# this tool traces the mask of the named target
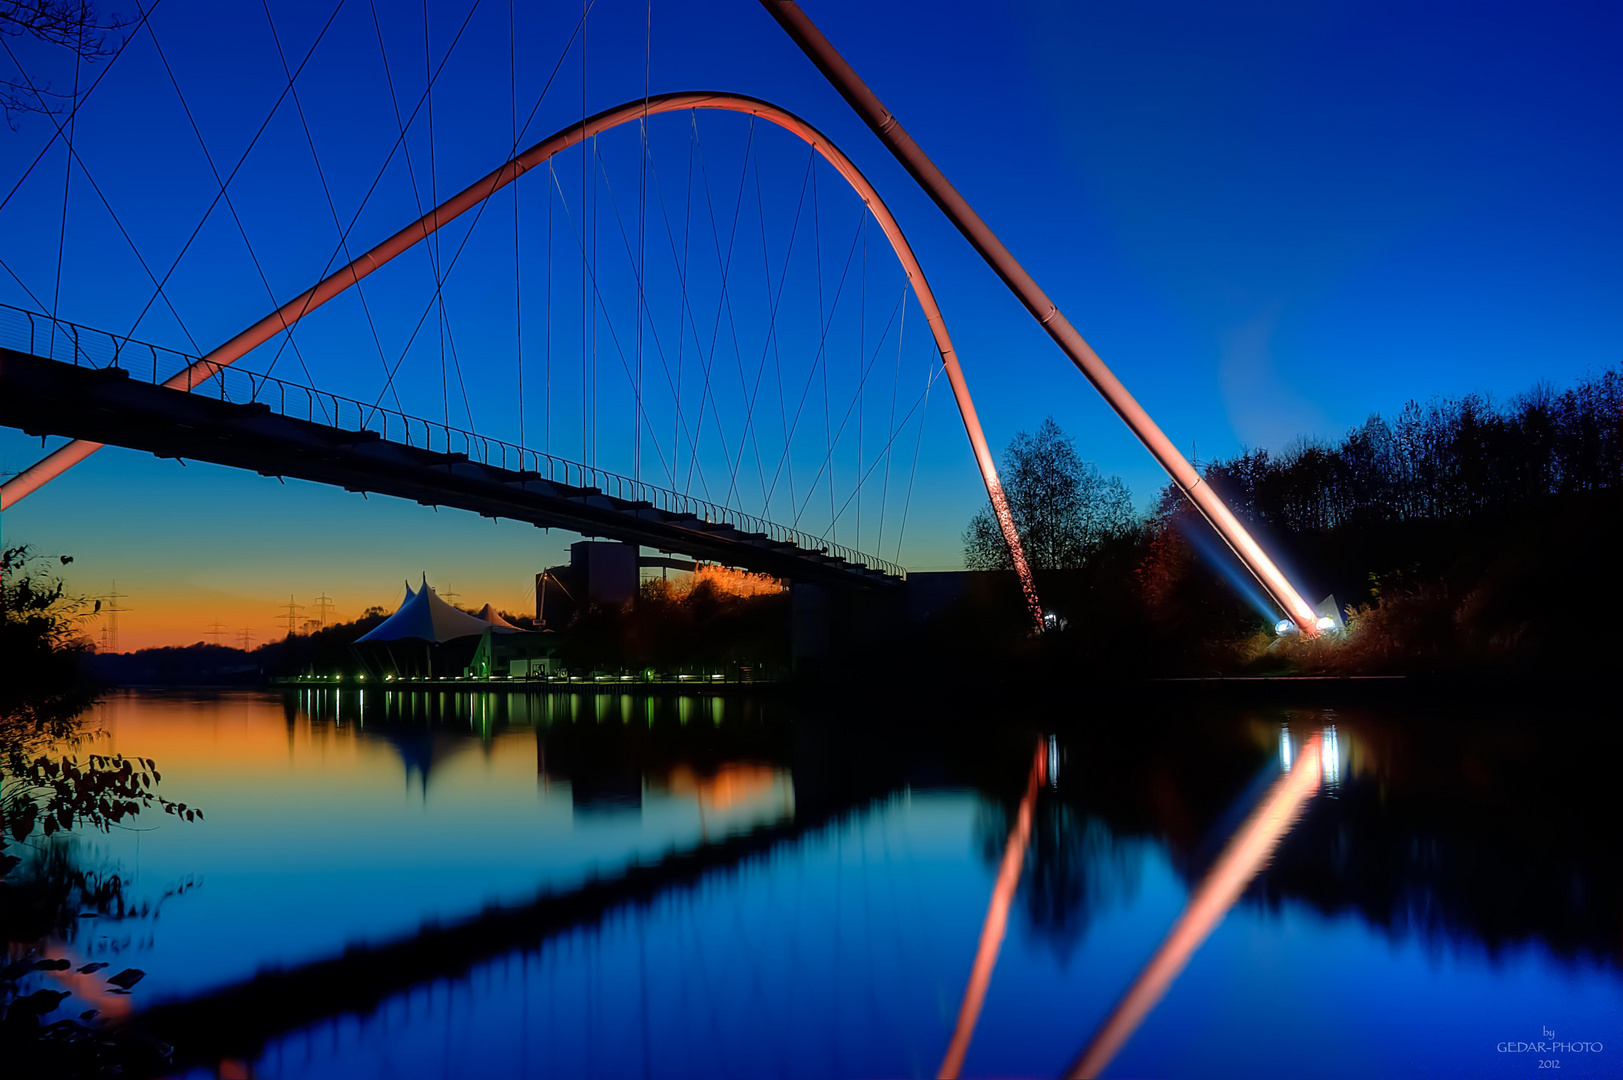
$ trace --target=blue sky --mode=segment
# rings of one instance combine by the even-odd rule
[[[1623,358],[1621,296],[1623,76],[1612,58],[1623,15],[1608,5],[1283,4],[979,4],[810,4],[807,9],[1179,445],[1205,458],[1339,432],[1411,398],[1477,390],[1505,398],[1542,379],[1560,385]],[[133,593],[124,642],[194,639],[214,619],[272,634],[276,601],[328,592],[346,614],[397,598],[399,578],[424,571],[469,599],[520,606],[532,570],[560,559],[571,536],[110,449],[4,514],[5,538],[76,553],[81,587]],[[587,109],[666,89],[721,88],[768,98],[812,120],[866,171],[901,220],[938,294],[994,449],[1051,413],[1104,471],[1121,475],[1144,505],[1163,481],[1153,462],[757,4],[652,4],[643,4],[598,0],[587,23]],[[75,146],[144,258],[161,276],[218,189],[150,38],[141,37],[79,115]],[[433,184],[441,198],[493,168],[511,145],[507,4],[480,0],[435,92],[434,178],[424,117],[407,136],[418,192],[397,159],[351,234],[364,247],[409,221]],[[444,290],[470,398],[442,394],[437,319],[401,366],[402,407],[516,438],[511,201],[496,200]],[[235,163],[286,82],[262,8],[160,0],[151,25],[221,172]],[[398,134],[369,4],[346,0],[297,86],[339,218],[349,221]],[[338,235],[296,110],[285,101],[229,190],[272,291],[281,299],[312,283]],[[679,435],[645,436],[632,466],[629,384],[600,327],[598,446],[581,437],[579,260],[562,214],[583,215],[579,154],[562,160],[554,222],[553,449],[656,475]],[[898,440],[883,554],[894,556],[900,491],[909,491],[900,559],[916,569],[956,566],[961,528],[983,498],[948,394],[930,396],[914,481],[905,487],[916,428]],[[266,288],[223,206],[210,217],[166,288],[186,330],[157,305],[134,335],[180,349],[208,349],[269,310]],[[81,173],[74,172],[57,307],[64,318],[126,333],[153,289]],[[815,230],[797,233],[780,333],[803,348],[788,369],[815,372],[816,280],[834,288],[860,207],[822,170]],[[65,161],[58,143],[0,213],[0,255],[47,309],[53,304]],[[379,348],[354,297],[311,317],[297,340],[315,383],[371,400],[381,387]],[[526,442],[546,423],[539,336],[545,317],[545,183],[523,189]],[[779,132],[751,144],[763,191],[744,200],[781,258],[805,173],[805,151]],[[367,301],[392,364],[433,287],[428,257],[412,253],[368,285]],[[527,111],[563,51],[579,9],[516,7],[519,98]],[[873,238],[860,318],[845,291],[829,354],[871,351],[900,292],[897,270]],[[423,86],[422,7],[378,3],[395,89],[408,109]],[[748,125],[703,117],[703,152],[726,220]],[[581,116],[578,44],[533,119],[526,143]],[[632,278],[612,264],[610,202],[599,194],[599,271],[619,332],[634,324]],[[334,4],[286,1],[270,8],[290,65],[304,55]],[[10,190],[53,130],[34,115],[0,134],[0,194]],[[680,199],[687,140],[680,121],[651,132],[660,193]],[[636,140],[604,137],[604,168],[621,211],[636,212]],[[893,363],[895,385],[922,388],[931,353],[915,322]],[[430,50],[437,63],[470,4],[430,3]],[[71,64],[15,43],[31,77],[71,86]],[[39,441],[0,432],[0,472],[31,463]],[[868,462],[890,397],[887,387],[862,421]],[[878,509],[864,484],[862,546],[876,547]],[[35,307],[19,284],[0,273],[0,303]],[[802,488],[821,451],[790,454]],[[284,354],[274,373],[304,382],[296,358]],[[857,464],[847,440],[837,498]]]

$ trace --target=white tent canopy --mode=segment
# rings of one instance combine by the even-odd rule
[[[487,603],[478,613],[477,617],[487,623],[494,633],[523,633],[522,628],[516,627],[501,616],[491,604]]]
[[[383,642],[412,639],[435,643],[482,635],[493,624],[458,609],[441,600],[427,584],[425,574],[420,589],[414,593],[408,583],[406,596],[398,610],[381,624],[357,640]]]

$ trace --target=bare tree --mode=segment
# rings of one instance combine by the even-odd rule
[[[1019,431],[1005,451],[1001,473],[1008,504],[1029,563],[1035,570],[1079,568],[1108,540],[1131,528],[1136,520],[1129,492],[1119,478],[1102,476],[1096,466],[1081,459],[1071,441],[1050,416],[1034,435]],[[972,569],[1005,569],[1013,566],[1009,551],[989,507],[983,507],[974,517],[964,535],[966,568]]]
[[[75,68],[109,58],[117,52],[120,33],[129,23],[115,15],[104,18],[89,0],[0,0],[0,37],[25,38],[66,51],[73,59]],[[75,78],[72,91],[64,92],[54,89],[48,79],[30,77],[12,52],[17,69],[14,75],[0,76],[0,108],[12,130],[16,130],[18,117],[29,113],[56,113],[75,105],[82,80]]]

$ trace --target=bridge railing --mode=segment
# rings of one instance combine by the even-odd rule
[[[381,438],[499,468],[585,491],[582,501],[600,495],[748,533],[764,535],[772,541],[835,558],[901,580],[907,575],[900,565],[747,512],[488,436],[367,402],[258,373],[240,366],[214,364],[184,353],[0,303],[0,345],[77,366],[104,369],[116,368],[159,385],[187,371],[184,389],[235,404],[261,404],[278,415]]]

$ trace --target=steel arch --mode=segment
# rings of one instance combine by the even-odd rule
[[[792,112],[755,97],[716,91],[670,92],[612,107],[543,139],[235,336],[165,382],[165,387],[188,390],[223,366],[230,365],[444,226],[537,166],[594,135],[648,116],[693,109],[735,112],[758,117],[798,137],[835,168],[862,199],[889,240],[931,328],[979,468],[1037,629],[1042,630],[1042,613],[1029,568],[966,383],[940,309],[917,258],[895,218],[873,186],[849,158],[818,130]],[[8,507],[101,448],[103,444],[75,439],[0,485],[0,510]]]

